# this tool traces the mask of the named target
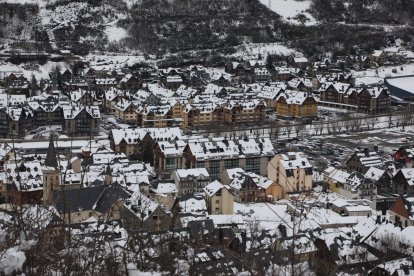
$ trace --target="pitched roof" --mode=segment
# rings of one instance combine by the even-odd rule
[[[88,188],[65,190],[54,193],[54,200],[56,208],[60,213],[78,212],[90,210],[94,210],[103,213],[110,209],[117,200],[121,199],[125,199],[129,197],[129,193],[117,183],[115,183],[111,186],[101,185],[86,187]]]
[[[50,137],[48,151],[46,157],[46,159],[44,164],[47,168],[48,167],[58,168],[58,163],[56,155],[56,151],[54,145],[53,137],[51,134]]]

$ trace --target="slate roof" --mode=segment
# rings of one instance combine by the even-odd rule
[[[111,186],[105,189],[96,203],[93,209],[101,213],[104,213],[112,207],[114,203],[120,199],[127,199],[129,196],[128,192],[124,189],[117,183],[115,183]]]
[[[95,204],[98,200],[106,187],[102,185],[100,186],[93,186],[85,188],[79,189],[75,189],[59,191],[54,194],[54,200],[56,208],[59,213],[78,212],[88,210],[92,210]]]
[[[54,194],[54,200],[56,208],[59,213],[78,212],[89,210],[95,210],[101,213],[105,212],[119,199],[126,199],[128,196],[128,194],[119,184],[115,183],[114,185],[110,186],[101,185],[97,186],[92,186],[85,188],[59,191]]]

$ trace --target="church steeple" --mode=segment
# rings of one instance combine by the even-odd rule
[[[113,185],[112,184],[112,171],[110,167],[110,166],[109,162],[108,164],[105,171],[104,177],[104,181],[107,186]]]
[[[49,145],[47,154],[45,162],[45,166],[48,167],[58,168],[58,164],[56,152],[54,145],[53,136],[51,133],[50,138]]]
[[[54,136],[50,135],[50,139],[49,146],[46,158],[43,169],[43,200],[44,204],[49,205],[53,205],[53,195],[55,191],[59,191],[61,188],[60,170],[59,167],[56,152],[54,145],[53,137]]]

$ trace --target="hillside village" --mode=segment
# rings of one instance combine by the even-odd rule
[[[348,57],[310,61],[304,56],[278,60],[269,55],[264,58],[228,61],[224,67],[214,68],[197,65],[164,68],[132,66],[90,62],[67,51],[60,52],[65,61],[51,66],[48,75],[39,79],[37,67],[20,66],[4,61],[0,66],[1,87],[0,170],[1,230],[7,241],[0,269],[5,274],[30,270],[47,271],[63,250],[69,247],[73,251],[64,255],[73,259],[72,269],[92,271],[114,275],[129,271],[154,271],[173,274],[260,274],[277,275],[282,271],[287,274],[324,275],[332,274],[405,275],[413,272],[414,222],[412,206],[414,199],[413,145],[408,138],[413,120],[410,101],[403,93],[410,93],[394,83],[386,85],[393,75],[371,84],[360,84],[356,72],[374,67],[378,71],[393,65],[396,70],[409,65],[412,53],[401,47],[398,51],[382,50],[363,57]],[[375,136],[377,129],[401,129],[404,137],[391,149],[369,137],[367,146],[346,147],[326,141],[324,137],[352,137],[364,134]],[[66,260],[52,268],[58,272],[70,265]],[[51,252],[46,256],[35,256],[38,250]],[[96,256],[96,261],[90,264],[89,254]],[[17,226],[26,229],[22,238]]]
[[[349,43],[341,39],[325,42],[323,47],[293,37],[332,19],[339,27],[354,24],[356,19],[342,21],[341,14],[326,11],[322,0],[284,2],[260,0],[260,5],[246,1],[224,1],[222,6],[214,1],[199,1],[203,6],[192,6],[185,1],[154,6],[133,0],[117,1],[23,1],[20,6],[7,0],[0,0],[0,19],[6,24],[0,28],[0,182],[0,275],[374,275],[414,275],[414,55],[413,44],[403,32],[411,20],[407,11],[403,17],[407,25],[376,26],[379,16],[371,15],[364,20],[372,25],[354,28],[401,29],[401,36],[387,37],[386,45],[345,50]],[[357,15],[358,7],[355,1],[345,1],[343,14]],[[293,3],[308,10],[299,12],[292,7],[289,14],[275,15],[270,9],[283,10]],[[211,25],[197,22],[210,17],[217,5],[223,9]],[[238,17],[226,25],[233,8],[239,9]],[[183,18],[191,17],[194,25],[189,27]],[[147,13],[147,17],[130,17],[134,13]],[[387,1],[374,7],[379,13]],[[337,6],[342,1],[326,1]],[[389,23],[393,20],[387,15],[383,20]],[[191,28],[201,33],[194,36]]]

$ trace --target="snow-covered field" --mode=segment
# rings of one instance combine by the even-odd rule
[[[0,3],[7,3],[18,4],[16,3],[23,4],[38,4],[40,6],[45,6],[45,5],[54,3],[58,0],[0,0]]]
[[[108,40],[111,42],[115,42],[119,41],[127,36],[127,33],[125,29],[119,27],[113,26],[109,26],[105,29],[105,33],[108,37]]]
[[[105,55],[89,54],[86,59],[91,65],[94,69],[99,70],[105,69],[108,70],[119,69],[126,65],[131,66],[137,63],[145,61],[148,63],[144,56],[138,55],[121,55],[123,54],[117,55],[113,55],[109,54]]]
[[[128,7],[129,8],[130,8],[135,4],[140,2],[140,0],[123,0],[124,4],[125,2]]]
[[[49,73],[53,71],[57,66],[61,70],[70,69],[70,66],[65,62],[55,62],[49,61],[43,65],[27,63],[25,64],[16,65],[6,62],[0,62],[0,78],[3,74],[7,74],[11,72],[22,73],[27,79],[31,80],[33,74],[35,76],[36,80],[49,79]]]
[[[268,7],[268,8],[282,16],[286,20],[290,22],[295,24],[299,24],[300,22],[293,18],[301,13],[306,16],[309,20],[304,25],[312,25],[317,23],[316,19],[306,11],[310,8],[311,2],[310,0],[297,1],[295,0],[260,0],[260,2]]]
[[[224,68],[207,67],[206,70],[206,71],[210,76],[211,79],[216,79],[222,76],[222,75],[226,77],[230,77],[231,75],[229,73],[225,72]]]
[[[237,52],[230,56],[238,57],[242,57],[246,58],[257,59],[260,54],[264,60],[267,55],[268,54],[286,56],[302,56],[303,54],[293,49],[287,47],[279,43],[254,43],[250,44],[244,44],[237,47]]]

